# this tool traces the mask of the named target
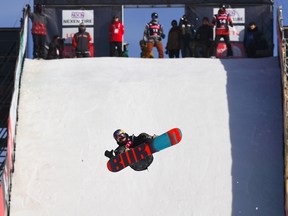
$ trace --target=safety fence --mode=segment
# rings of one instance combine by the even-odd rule
[[[26,8],[24,12],[23,19],[22,27],[20,32],[20,36],[19,51],[16,63],[14,75],[13,90],[10,108],[9,111],[7,131],[8,131],[7,146],[6,157],[3,169],[3,173],[1,177],[0,188],[0,216],[9,216],[10,201],[11,187],[13,169],[14,165],[15,145],[14,141],[16,133],[17,111],[19,95],[20,79],[22,73],[23,65],[25,57],[28,35],[28,13]]]
[[[277,8],[277,38],[279,62],[280,63],[282,79],[283,97],[283,107],[284,129],[284,153],[285,169],[284,174],[285,180],[284,178],[285,184],[285,211],[286,216],[288,216],[288,103],[287,81],[288,63],[288,26],[284,27],[283,22],[282,7]]]

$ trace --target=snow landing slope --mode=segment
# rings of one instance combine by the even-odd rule
[[[154,216],[172,215],[191,216],[226,216],[231,215],[260,216],[284,215],[283,154],[282,136],[283,132],[280,71],[277,58],[251,59],[154,59],[106,58],[69,59],[42,61],[25,59],[20,95],[19,114],[16,142],[16,159],[11,198],[11,216],[93,216],[97,215]],[[117,147],[111,135],[117,129],[122,127],[128,134],[145,132],[152,134],[160,134],[176,126],[182,130],[183,138],[180,144],[155,155],[154,160],[148,171],[136,172],[129,168],[113,174],[107,170],[104,151]]]

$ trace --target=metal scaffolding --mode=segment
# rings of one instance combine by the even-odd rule
[[[288,195],[288,103],[287,81],[288,75],[287,73],[288,69],[288,27],[283,25],[282,7],[277,8],[277,31],[278,47],[278,51],[279,61],[281,68],[282,81],[283,97],[283,109],[284,131],[284,156],[285,170],[284,169],[285,176],[285,208],[286,214],[284,215],[288,215],[288,199],[287,201]]]

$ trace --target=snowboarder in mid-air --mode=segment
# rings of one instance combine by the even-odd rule
[[[156,135],[152,136],[146,133],[142,133],[137,136],[134,135],[130,136],[123,130],[121,129],[117,129],[113,134],[113,136],[116,141],[118,145],[118,147],[114,150],[108,151],[107,149],[105,152],[105,156],[109,158],[111,158],[114,156],[122,153],[141,144],[146,143],[150,144],[155,136]],[[148,167],[153,161],[153,156],[151,155],[129,166],[134,170],[139,171],[146,170]]]

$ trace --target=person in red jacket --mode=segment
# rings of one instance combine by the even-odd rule
[[[111,23],[109,30],[110,36],[110,56],[117,56],[121,57],[123,53],[122,45],[124,32],[124,26],[119,19],[119,17],[118,16],[114,16]]]
[[[30,7],[28,4],[29,16],[30,20],[31,18],[32,24],[32,29],[31,29],[33,40],[33,56],[34,60],[36,57],[37,59],[46,57],[45,56],[45,46],[47,31],[46,27],[47,23],[47,20],[45,14],[44,16],[42,5],[38,3],[35,8],[35,12],[33,13],[30,12]]]
[[[72,45],[75,49],[76,55],[77,58],[86,57],[91,57],[91,55],[90,50],[93,45],[92,43],[92,39],[91,35],[87,32],[86,31],[86,27],[84,23],[83,22],[79,24],[78,32],[73,36],[72,41]]]
[[[232,19],[229,14],[227,14],[225,7],[226,6],[221,6],[219,10],[218,9],[218,14],[214,15],[211,25],[212,25],[212,27],[216,26],[215,37],[215,43],[214,52],[214,56],[216,56],[217,50],[218,45],[221,38],[223,38],[225,43],[226,43],[227,49],[227,56],[233,56],[233,53],[230,41],[229,32],[229,26],[233,27],[233,24]]]

